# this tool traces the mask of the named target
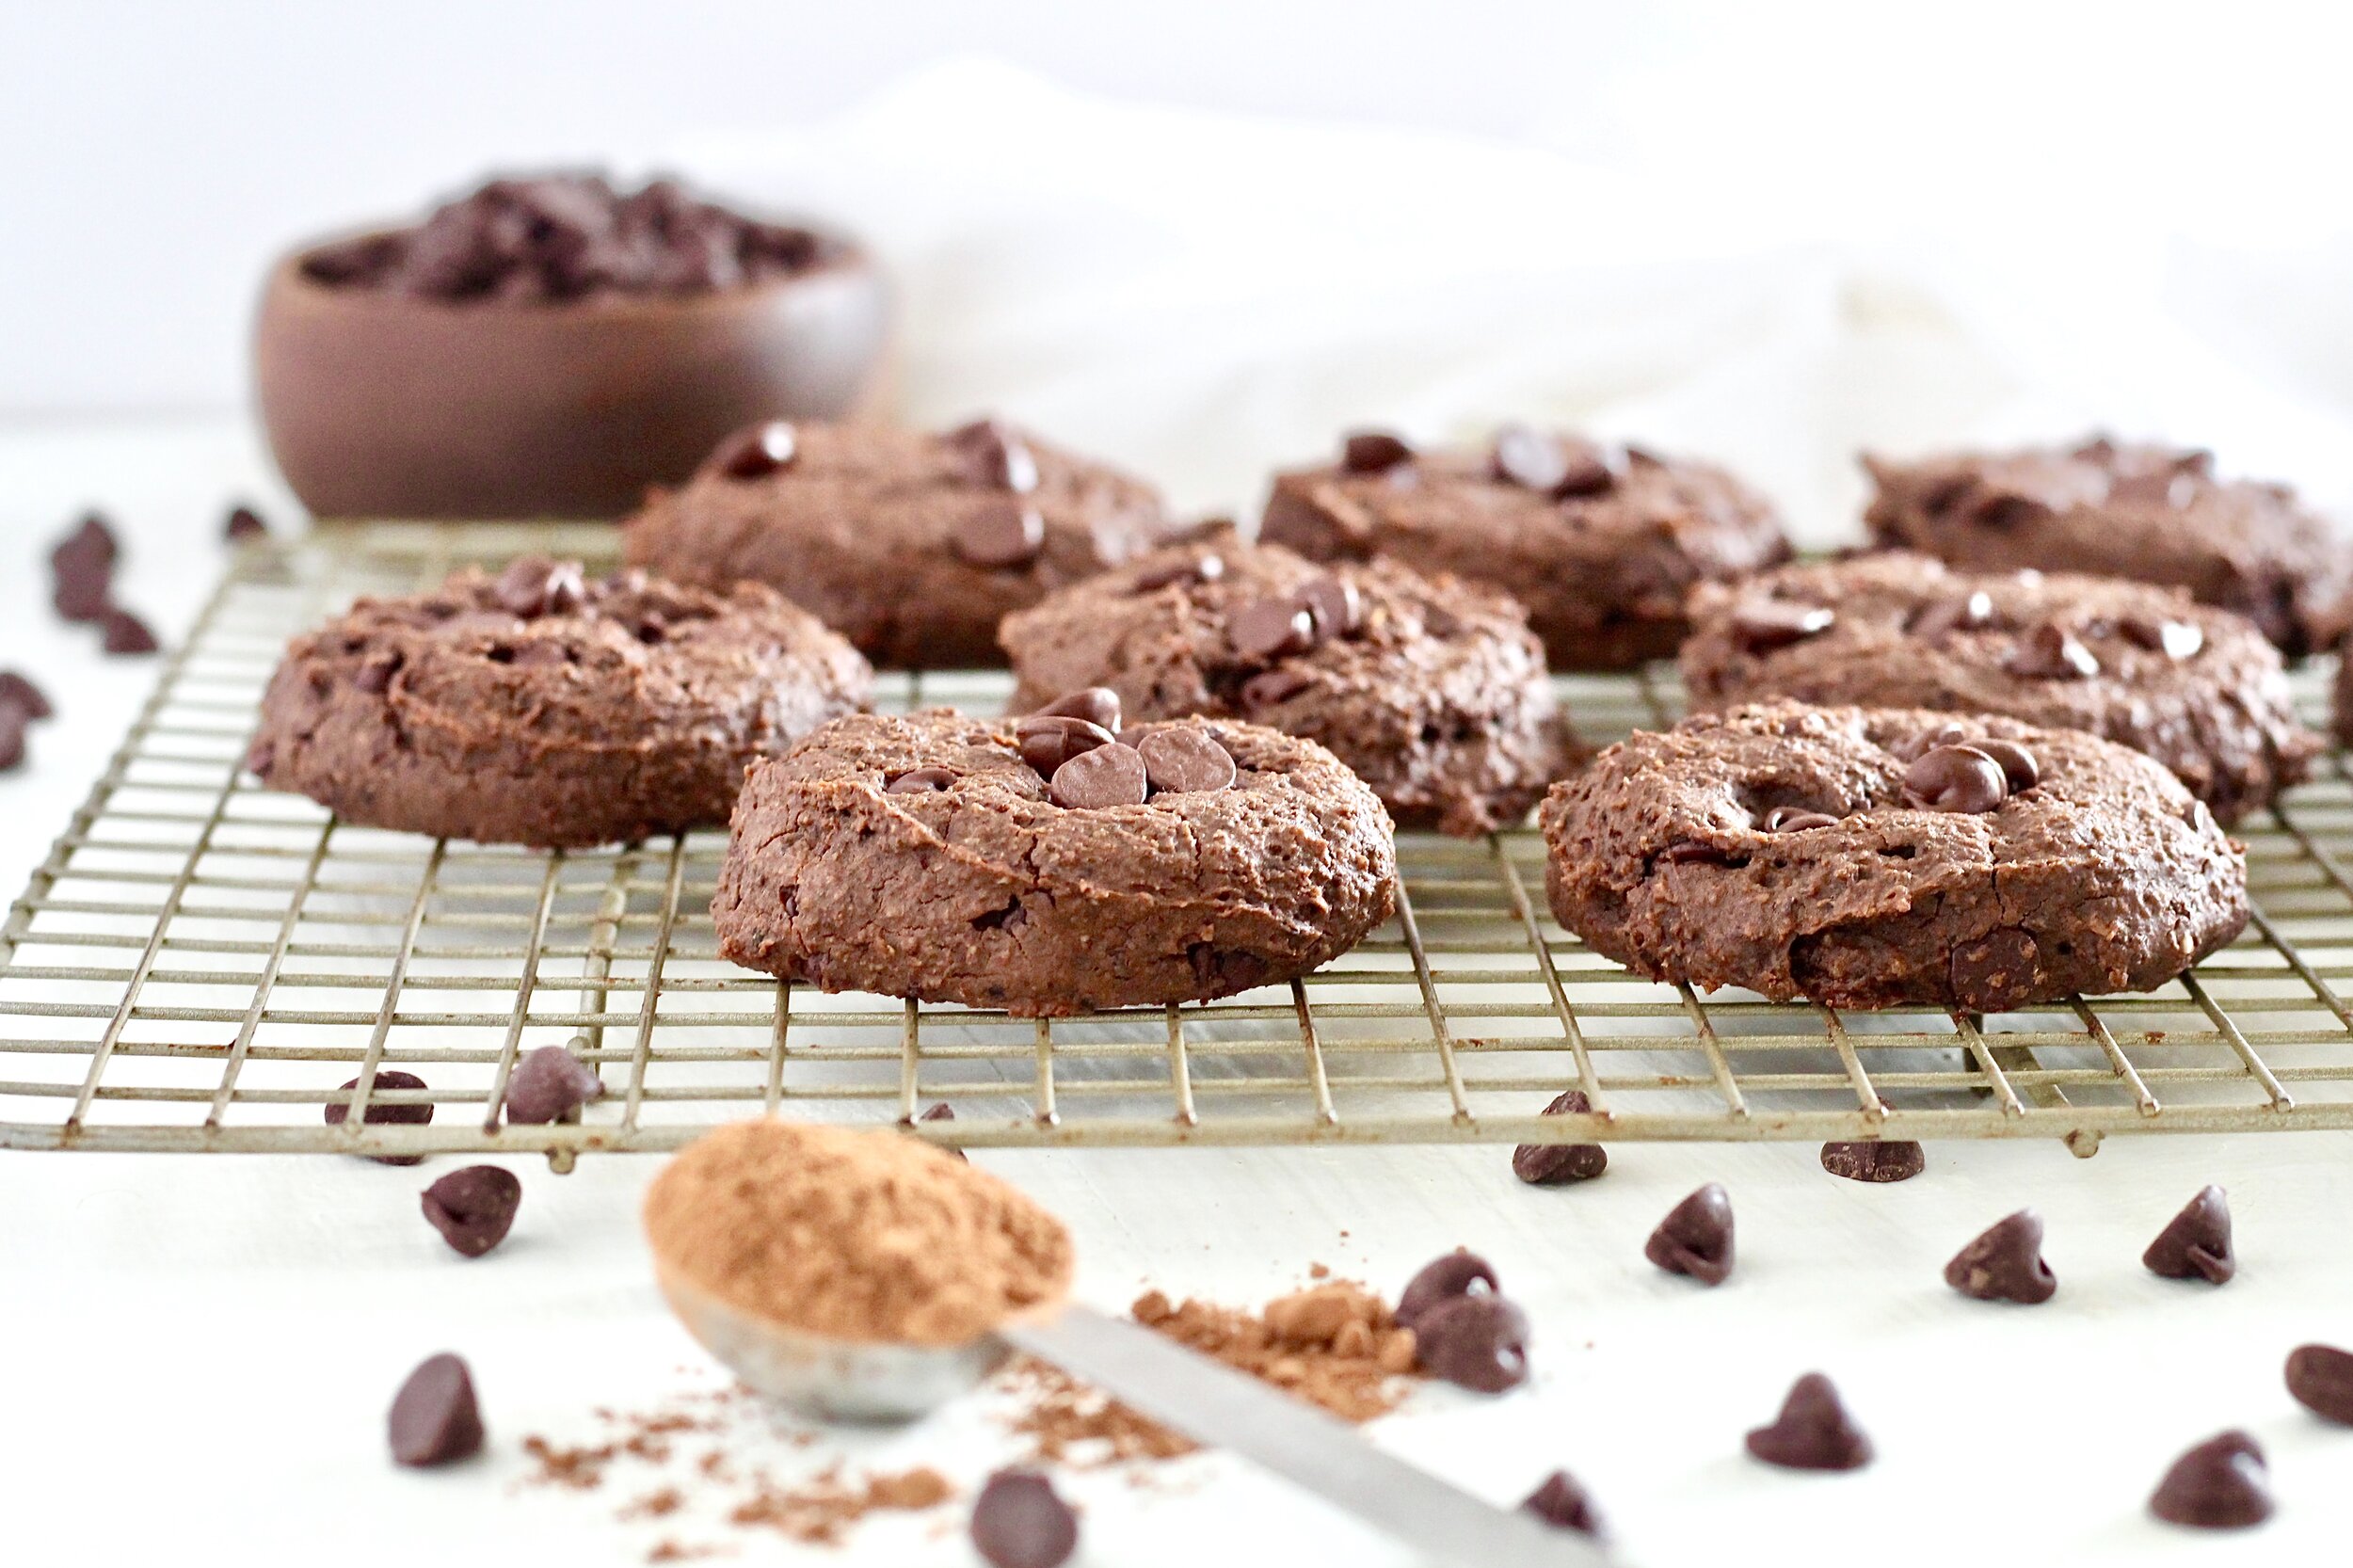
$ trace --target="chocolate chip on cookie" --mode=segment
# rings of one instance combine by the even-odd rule
[[[1095,809],[1144,803],[1148,795],[1148,771],[1143,755],[1135,748],[1114,741],[1076,754],[1055,769],[1051,776],[1049,798],[1057,805],[1071,809]]]
[[[1150,786],[1156,792],[1178,792],[1223,790],[1233,785],[1239,774],[1231,754],[1209,733],[1196,729],[1181,728],[1147,732],[1137,743]]]
[[[1363,431],[1349,434],[1343,439],[1341,463],[1347,472],[1358,474],[1381,473],[1414,460],[1415,453],[1406,442],[1393,434],[1377,431]]]
[[[1999,763],[1985,752],[1968,745],[1945,744],[1928,751],[1912,763],[1903,776],[1904,804],[1922,809],[1974,814],[1997,808],[2008,796],[2007,776]]]

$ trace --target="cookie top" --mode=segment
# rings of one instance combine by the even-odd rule
[[[1780,696],[1813,703],[2007,714],[2040,726],[2086,729],[2158,758],[2227,823],[2304,776],[2320,743],[2295,721],[2281,654],[2248,620],[2195,602],[2184,589],[2068,573],[1953,571],[1932,557],[1899,552],[1781,568],[1735,584],[1705,584],[1691,600],[1694,631],[1680,658],[1692,706],[1714,707]]]
[[[1420,570],[1449,572],[1503,586],[1524,602],[1556,668],[1607,668],[1671,653],[1681,633],[1683,599],[1693,583],[1738,574],[1788,558],[1778,514],[1764,498],[1715,466],[1519,428],[1508,428],[1484,449],[1416,452],[1391,436],[1358,435],[1348,440],[1338,463],[1278,474],[1265,512],[1260,536],[1321,560],[1391,554]]]
[[[1155,490],[1109,466],[1075,456],[1000,422],[983,421],[940,435],[880,426],[772,423],[732,436],[682,488],[655,494],[624,530],[628,561],[679,581],[719,585],[743,578],[764,582],[787,593],[880,663],[905,668],[1000,664],[993,634],[998,619],[1051,591],[1144,552],[1173,530]]]
[[[2033,568],[2121,577],[2182,586],[2199,600],[2243,614],[2293,658],[2331,645],[2345,631],[2353,588],[2353,561],[2325,519],[2302,505],[2286,485],[2217,478],[2211,453],[2093,438],[2074,447],[1944,454],[1904,462],[1866,455],[1863,461],[1879,488],[1865,516],[1876,543],[1930,552],[1956,566],[1991,570]]]

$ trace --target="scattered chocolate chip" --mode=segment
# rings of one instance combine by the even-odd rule
[[[1945,1272],[1945,1283],[1964,1294],[1979,1300],[2007,1300],[2027,1304],[2042,1304],[2054,1295],[2057,1282],[2041,1255],[2044,1224],[2033,1209],[2022,1209],[2001,1220],[1970,1242],[1947,1263]]]
[[[235,542],[250,538],[266,536],[268,530],[263,519],[251,506],[240,504],[236,505],[228,513],[223,525],[223,536],[227,541]]]
[[[50,558],[53,568],[62,574],[69,562],[93,562],[110,568],[120,555],[119,544],[111,528],[102,514],[92,511],[83,515],[74,528],[53,547]]]
[[[2159,651],[2177,661],[2192,658],[2202,649],[2204,639],[2202,629],[2198,624],[2169,619],[2154,620],[2135,616],[2121,621],[2117,630],[2129,640],[2149,651]]]
[[[403,662],[402,654],[395,650],[385,649],[375,652],[363,661],[352,678],[354,686],[364,694],[380,695],[388,691]]]
[[[1007,1469],[993,1473],[976,1497],[968,1528],[976,1551],[995,1568],[1057,1568],[1070,1558],[1076,1548],[1079,1528],[1076,1512],[1063,1501],[1047,1477],[1034,1471]]]
[[[119,607],[109,606],[99,616],[102,632],[102,648],[109,655],[142,655],[155,652],[159,645],[154,633],[137,615]]]
[[[1938,745],[1913,762],[1905,774],[1902,789],[1904,804],[1912,808],[1961,813],[1981,813],[1994,810],[2008,796],[2008,782],[2002,766],[1982,751],[1970,746]]]
[[[2262,1524],[2275,1510],[2265,1454],[2252,1438],[2243,1432],[2232,1430],[2186,1450],[2169,1466],[2149,1502],[2151,1512],[2169,1523],[2200,1528],[2241,1528]]]
[[[397,1393],[389,1415],[388,1432],[392,1456],[399,1464],[418,1467],[438,1466],[468,1458],[480,1451],[485,1434],[469,1369],[463,1360],[455,1354],[443,1353],[428,1358],[411,1372]]]
[[[969,564],[992,569],[1010,569],[1025,567],[1036,559],[1045,546],[1044,518],[1035,510],[1010,497],[992,499],[968,511],[952,541],[954,552]]]
[[[1217,581],[1224,575],[1225,564],[1221,556],[1214,553],[1205,553],[1191,559],[1166,562],[1141,572],[1134,580],[1133,592],[1144,593],[1181,584],[1204,584]]]
[[[1232,755],[1211,734],[1192,728],[1174,728],[1144,734],[1135,747],[1142,758],[1150,788],[1166,793],[1219,791],[1232,787],[1239,774]]]
[[[1672,1209],[1649,1238],[1645,1247],[1645,1258],[1666,1272],[1689,1275],[1710,1287],[1720,1284],[1731,1273],[1735,1258],[1734,1218],[1728,1195],[1721,1184],[1711,1182],[1701,1186]]]
[[[1314,679],[1304,671],[1289,667],[1278,667],[1256,673],[1245,681],[1241,690],[1241,701],[1245,711],[1256,712],[1284,702],[1313,685]]]
[[[585,580],[581,563],[534,555],[518,558],[504,570],[493,586],[492,599],[500,608],[523,620],[577,611],[586,600]]]
[[[1747,1450],[1760,1461],[1785,1468],[1818,1470],[1851,1470],[1868,1464],[1874,1455],[1869,1438],[1855,1425],[1833,1384],[1821,1373],[1807,1373],[1793,1385],[1772,1424],[1750,1431],[1746,1438]]]
[[[1530,1185],[1564,1185],[1596,1178],[1607,1171],[1607,1153],[1600,1144],[1518,1144],[1512,1157],[1512,1167],[1518,1179]],[[1545,1115],[1591,1112],[1591,1102],[1582,1091],[1573,1089],[1561,1093],[1539,1113]]]
[[[100,619],[110,607],[114,553],[110,545],[102,552],[94,546],[75,545],[76,535],[53,552],[54,576],[52,600],[56,613],[67,621],[83,622]]]
[[[764,422],[737,432],[726,439],[709,462],[712,469],[724,477],[743,481],[758,480],[789,468],[797,456],[797,434],[792,423],[779,420]]]
[[[22,765],[26,756],[26,729],[30,722],[21,711],[13,707],[0,707],[0,771],[10,771]]]
[[[1382,472],[1411,461],[1414,456],[1412,448],[1397,436],[1385,432],[1367,431],[1348,434],[1342,443],[1342,467],[1347,472],[1357,473]]]
[[[2224,1190],[2210,1184],[2200,1191],[2164,1228],[2143,1253],[2144,1267],[2164,1277],[2184,1279],[2201,1278],[2217,1286],[2229,1282],[2235,1274],[2231,1219]]]
[[[1913,617],[1909,629],[1913,635],[1929,640],[1939,639],[1956,631],[1979,629],[1993,623],[1993,612],[1990,595],[1980,590],[1937,601],[1923,607]]]
[[[529,1051],[519,1060],[509,1079],[504,1100],[504,1116],[509,1125],[543,1125],[556,1122],[604,1095],[604,1085],[596,1072],[564,1047],[551,1044]]]
[[[1079,718],[1114,734],[1121,728],[1122,704],[1118,692],[1107,687],[1095,686],[1069,693],[1036,710],[1032,716],[1059,716]]]
[[[2097,658],[2078,640],[2059,627],[2046,622],[2033,627],[2011,655],[2008,667],[2016,674],[2032,679],[2063,680],[2089,679],[2101,673]]]
[[[1414,1326],[1417,1362],[1423,1369],[1449,1383],[1480,1392],[1497,1393],[1517,1385],[1529,1375],[1526,1348],[1530,1330],[1525,1313],[1497,1293],[1465,1293],[1430,1306],[1419,1315]]]
[[[1826,813],[1785,807],[1776,807],[1768,811],[1763,823],[1764,832],[1775,834],[1801,832],[1835,825],[1842,819]]]
[[[1555,1470],[1522,1501],[1520,1508],[1557,1528],[1570,1529],[1598,1538],[1604,1533],[1599,1516],[1585,1488],[1564,1470]]]
[[[2009,794],[2017,794],[2035,788],[2040,782],[2040,764],[2031,752],[2018,743],[1995,739],[1974,739],[1968,743],[1969,746],[1992,759],[2002,771]]]
[[[982,482],[1018,494],[1029,494],[1038,487],[1038,472],[1034,457],[1025,442],[1012,429],[995,419],[980,419],[949,433],[944,439],[968,470]]]
[[[1263,664],[1308,650],[1316,641],[1315,620],[1309,610],[1291,599],[1267,599],[1256,600],[1233,614],[1226,634],[1237,656],[1246,664]]]
[[[435,1107],[430,1103],[391,1104],[372,1097],[386,1091],[420,1091],[428,1087],[419,1076],[401,1070],[387,1069],[376,1072],[371,1081],[371,1098],[362,1120],[365,1125],[425,1125],[433,1120]],[[324,1105],[324,1120],[329,1126],[344,1124],[349,1112],[349,1102],[338,1098]],[[398,1166],[410,1166],[422,1163],[423,1156],[371,1156],[376,1162]],[[358,1088],[360,1080],[357,1077],[339,1086],[343,1092]]]
[[[2287,1358],[2284,1369],[2286,1385],[2293,1398],[2316,1414],[2333,1422],[2353,1426],[2353,1352],[2316,1343],[2297,1347]]]
[[[1313,636],[1320,640],[1346,636],[1358,631],[1362,624],[1362,601],[1353,584],[1335,574],[1324,574],[1309,581],[1293,593],[1294,601],[1308,611]]]
[[[1835,613],[1829,608],[1798,604],[1778,600],[1760,600],[1740,604],[1732,616],[1732,634],[1745,652],[1754,655],[1791,646],[1827,631],[1835,621]]]
[[[1570,457],[1562,443],[1551,434],[1514,424],[1497,432],[1490,455],[1491,468],[1497,478],[1545,495],[1552,495],[1570,471]]]
[[[1149,790],[1144,758],[1134,748],[1112,742],[1074,756],[1055,770],[1049,782],[1048,796],[1054,805],[1072,809],[1090,809],[1144,803]]]
[[[1040,714],[1019,720],[1015,727],[1016,744],[1024,760],[1042,776],[1050,779],[1064,763],[1082,753],[1114,743],[1112,731],[1082,718],[1063,715]]]
[[[949,1122],[956,1119],[951,1104],[943,1101],[932,1104],[915,1119],[924,1122]],[[960,1161],[968,1162],[968,1157],[963,1149],[948,1145],[932,1144],[936,1150]]]
[[[52,717],[55,710],[44,693],[27,678],[13,670],[0,672],[0,707],[13,708],[29,721]]]
[[[947,768],[936,766],[925,766],[910,770],[890,778],[884,787],[887,793],[916,793],[944,792],[954,784],[956,776]]]
[[[498,1245],[509,1232],[520,1201],[522,1184],[513,1174],[498,1166],[479,1165],[460,1169],[439,1178],[424,1191],[421,1201],[424,1215],[459,1255],[476,1258]]]
[[[1412,1330],[1431,1309],[1460,1297],[1481,1291],[1495,1293],[1500,1289],[1496,1274],[1484,1258],[1459,1247],[1424,1266],[1407,1283],[1392,1314],[1398,1326]]]
[[[1838,1177],[1863,1182],[1886,1183],[1911,1179],[1925,1171],[1925,1152],[1920,1143],[1904,1140],[1884,1141],[1830,1142],[1823,1144],[1818,1157],[1823,1170]]]

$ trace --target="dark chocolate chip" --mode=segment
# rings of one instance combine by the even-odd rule
[[[1064,695],[1036,710],[1032,716],[1062,716],[1081,719],[1113,734],[1121,728],[1122,704],[1118,692],[1107,687],[1093,686]]]
[[[2011,740],[1972,739],[1967,745],[1992,759],[2002,769],[2009,793],[2017,794],[2035,788],[2040,781],[2039,760],[2025,747]]]
[[[954,1112],[947,1102],[936,1102],[926,1109],[915,1119],[924,1122],[947,1122],[955,1120]],[[932,1144],[939,1152],[961,1161],[968,1163],[968,1157],[963,1149],[949,1145]]]
[[[1720,1284],[1731,1273],[1735,1258],[1734,1217],[1728,1195],[1721,1184],[1710,1182],[1700,1187],[1672,1209],[1649,1238],[1645,1247],[1645,1258],[1666,1272],[1689,1275],[1710,1287]]]
[[[54,708],[44,693],[27,678],[15,670],[0,671],[0,707],[15,708],[24,718],[31,720],[46,719],[53,715]]]
[[[455,1354],[443,1353],[428,1358],[411,1372],[397,1393],[388,1418],[388,1434],[392,1456],[399,1464],[420,1467],[441,1465],[468,1458],[480,1451],[485,1434],[469,1369],[463,1360]]]
[[[1078,1542],[1079,1521],[1075,1512],[1060,1498],[1048,1477],[1034,1471],[1009,1469],[995,1472],[981,1490],[972,1511],[968,1530],[977,1552],[995,1568],[1058,1568],[1071,1557]]]
[[[1296,668],[1278,667],[1255,674],[1244,682],[1241,690],[1241,701],[1246,711],[1256,712],[1284,702],[1316,683],[1311,676]]]
[[[247,504],[237,504],[228,513],[223,525],[223,536],[226,540],[234,542],[255,537],[266,536],[268,530],[266,524],[255,509]]]
[[[913,769],[890,778],[884,788],[886,793],[921,793],[944,792],[952,786],[957,776],[946,767],[925,766]]]
[[[509,1079],[504,1100],[505,1118],[510,1125],[543,1125],[559,1121],[606,1092],[598,1073],[562,1046],[549,1045],[528,1051],[519,1060]]]
[[[1598,1539],[1603,1533],[1600,1516],[1584,1487],[1564,1470],[1555,1470],[1520,1503],[1521,1510],[1535,1515],[1553,1528],[1575,1530]]]
[[[1925,1171],[1925,1152],[1920,1143],[1904,1140],[1824,1143],[1818,1156],[1824,1171],[1846,1179],[1873,1183],[1887,1183],[1910,1179]]]
[[[83,515],[75,528],[54,546],[50,557],[53,568],[63,573],[69,562],[95,562],[104,567],[111,567],[120,555],[119,544],[111,528],[102,514],[92,511]]]
[[[2340,1424],[2353,1425],[2353,1352],[2316,1343],[2299,1347],[2287,1357],[2284,1369],[2287,1389],[2299,1403],[2325,1418]]]
[[[958,556],[973,565],[993,569],[1011,569],[1028,566],[1042,552],[1045,537],[1044,518],[1034,509],[1011,497],[992,498],[966,513],[951,544]]]
[[[424,1215],[459,1255],[476,1258],[498,1245],[509,1232],[520,1204],[522,1184],[512,1173],[497,1166],[480,1165],[460,1169],[439,1178],[424,1191],[421,1201]]]
[[[102,632],[102,648],[109,655],[142,655],[155,652],[159,646],[155,635],[143,619],[132,612],[114,606],[107,606],[99,616]]]
[[[2045,622],[2032,628],[2012,653],[2008,666],[2013,673],[2031,679],[2064,680],[2089,679],[2098,675],[2101,667],[2095,656],[2077,639],[2058,626]]]
[[[2221,1529],[2254,1527],[2269,1518],[2275,1510],[2265,1454],[2252,1438],[2243,1432],[2231,1430],[2187,1450],[2171,1464],[2150,1499],[2151,1513],[2169,1523],[2198,1528]]]
[[[1194,557],[1166,562],[1145,569],[1134,579],[1132,590],[1141,594],[1181,584],[1205,584],[1219,580],[1224,575],[1225,564],[1221,556],[1214,553],[1205,553]]]
[[[1144,761],[1150,789],[1167,793],[1220,791],[1232,787],[1239,774],[1232,755],[1212,736],[1198,728],[1176,728],[1145,733],[1135,746]]]
[[[1034,457],[1024,441],[1010,428],[995,419],[981,419],[952,431],[944,438],[968,472],[984,483],[1017,494],[1028,494],[1038,487],[1038,472]]]
[[[1924,607],[1913,616],[1909,629],[1913,635],[1929,640],[1939,639],[1958,630],[1976,630],[1991,624],[1993,618],[1992,600],[1988,594],[1980,590],[1937,601]]]
[[[500,608],[523,620],[577,611],[586,600],[586,585],[581,562],[533,555],[516,559],[503,571],[493,586],[491,598]]]
[[[428,1087],[419,1076],[401,1070],[387,1069],[376,1072],[371,1081],[371,1098],[362,1120],[365,1125],[423,1125],[431,1123],[436,1108],[430,1103],[391,1104],[372,1097],[386,1091],[420,1091]],[[349,1103],[339,1098],[324,1105],[324,1119],[328,1125],[342,1125],[348,1119]],[[377,1162],[400,1167],[421,1164],[423,1156],[372,1156]],[[358,1088],[360,1080],[356,1077],[339,1086],[343,1092]]]
[[[1422,1267],[1407,1283],[1392,1314],[1398,1326],[1414,1329],[1424,1314],[1438,1305],[1474,1292],[1497,1293],[1500,1287],[1492,1268],[1483,1258],[1460,1247]]]
[[[797,454],[797,434],[792,423],[778,420],[760,423],[728,436],[710,460],[711,469],[726,478],[743,481],[758,480],[791,467]]]
[[[1748,1432],[1745,1447],[1753,1457],[1780,1467],[1814,1470],[1851,1470],[1868,1464],[1874,1455],[1870,1440],[1854,1423],[1833,1384],[1821,1373],[1808,1373],[1796,1381],[1772,1424]]]
[[[2177,661],[2192,658],[2201,650],[2204,643],[2204,632],[2198,624],[2169,619],[2156,620],[2136,616],[2124,618],[2119,625],[2119,631],[2129,640],[2149,651],[2159,651]]]
[[[1316,640],[1315,621],[1310,612],[1293,599],[1258,599],[1236,612],[1228,624],[1227,637],[1238,658],[1247,664],[1264,664],[1309,649]]]
[[[1320,640],[1343,637],[1361,629],[1363,613],[1361,599],[1353,584],[1335,574],[1324,574],[1309,581],[1294,592],[1293,601],[1308,611],[1314,637]]]
[[[1523,1383],[1529,1375],[1527,1346],[1530,1329],[1524,1312],[1497,1293],[1463,1294],[1430,1306],[1419,1315],[1414,1326],[1417,1362],[1426,1371],[1448,1382],[1480,1392],[1498,1393]]]
[[[1564,500],[1595,496],[1609,492],[1625,474],[1629,465],[1639,463],[1653,467],[1663,466],[1660,459],[1635,447],[1604,447],[1582,441],[1568,447],[1566,471],[1553,488],[1554,497]]]
[[[1788,647],[1827,631],[1835,622],[1835,613],[1829,608],[1772,600],[1758,600],[1741,604],[1734,612],[1731,630],[1739,646],[1752,655]]]
[[[22,765],[26,756],[26,729],[30,722],[22,711],[10,706],[0,706],[0,771],[12,770]]]
[[[2235,1274],[2231,1219],[2224,1190],[2210,1184],[2200,1191],[2164,1228],[2144,1252],[2142,1261],[2147,1269],[2164,1277],[2185,1279],[2201,1278],[2217,1286],[2229,1282]]]
[[[1072,809],[1093,809],[1144,803],[1149,793],[1145,761],[1137,749],[1113,742],[1074,756],[1053,772],[1048,795],[1054,805]]]
[[[1084,719],[1066,715],[1035,715],[1019,720],[1015,727],[1016,744],[1024,760],[1040,776],[1050,779],[1064,763],[1082,753],[1114,743],[1112,731]]]
[[[364,660],[353,677],[353,684],[360,691],[373,695],[381,695],[387,691],[403,663],[403,656],[396,650],[378,650]]]
[[[1350,473],[1382,472],[1413,460],[1413,449],[1398,436],[1385,432],[1365,431],[1347,434],[1342,442],[1342,468]]]
[[[1564,1185],[1593,1179],[1604,1174],[1608,1163],[1606,1150],[1599,1144],[1538,1144],[1517,1145],[1512,1159],[1513,1173],[1523,1182],[1533,1185]],[[1545,1115],[1591,1112],[1591,1104],[1583,1091],[1572,1089],[1561,1093],[1539,1113]]]
[[[1497,478],[1545,495],[1552,495],[1570,471],[1570,456],[1560,440],[1548,433],[1515,424],[1498,431],[1491,447],[1490,465]]]
[[[1785,807],[1776,807],[1768,811],[1763,823],[1764,831],[1774,834],[1803,832],[1838,824],[1840,818],[1826,813]]]
[[[2044,1224],[2033,1209],[2022,1209],[2000,1221],[1967,1244],[1945,1268],[1945,1283],[1964,1294],[1979,1300],[2006,1300],[2032,1305],[2049,1300],[2056,1291],[2057,1282],[2041,1255]]]
[[[2009,795],[2005,770],[1991,756],[1971,746],[1946,744],[1928,751],[1908,767],[1902,788],[1904,804],[1912,808],[1972,814],[1994,810]]]

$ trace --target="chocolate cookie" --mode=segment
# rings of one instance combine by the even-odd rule
[[[1506,597],[1444,575],[1428,579],[1391,560],[1318,567],[1282,548],[1225,541],[1169,549],[1067,589],[1006,619],[1000,632],[1019,681],[1012,706],[1024,713],[1084,687],[1114,691],[1128,723],[1193,714],[1248,718],[1322,744],[1370,785],[1399,824],[1471,836],[1520,822],[1569,760],[1542,652],[1520,607]]]
[[[1153,489],[1105,466],[1067,455],[1005,424],[985,421],[941,435],[867,425],[768,424],[737,433],[681,488],[654,494],[624,531],[627,561],[677,581],[721,587],[740,579],[767,583],[812,612],[881,665],[918,668],[1002,665],[995,635],[999,619],[1063,586],[1147,551],[1173,530]]]
[[[720,595],[649,580],[640,571],[585,583],[578,563],[520,559],[498,578],[464,571],[429,595],[368,600],[291,644],[266,692],[248,766],[272,788],[306,794],[351,823],[486,841],[577,848],[725,822],[746,763],[866,701],[872,671],[846,643],[769,588],[744,583]]]
[[[712,908],[721,953],[741,965],[833,990],[862,990],[1044,1016],[1214,998],[1302,975],[1345,952],[1393,912],[1397,868],[1385,813],[1369,789],[1322,747],[1254,724],[1187,719],[1128,733],[1135,746],[1077,730],[1049,751],[1016,736],[1014,727],[936,709],[909,716],[857,715],[837,721],[747,775]]]
[[[2085,993],[2153,989],[2231,941],[2249,920],[2244,856],[2201,804],[2153,759],[2080,731],[2041,729],[2007,718],[1769,703],[1689,717],[1665,733],[1636,733],[1551,792],[1543,809],[1550,906],[1596,951],[1650,979],[1746,987],[1769,998],[1862,1009],[1918,1002],[1991,1013]]]
[[[2353,613],[2353,556],[2338,543],[2328,521],[2302,505],[2287,486],[2215,477],[2211,453],[2113,441],[2098,436],[2073,448],[1946,454],[1903,463],[1866,455],[1863,462],[1879,488],[1865,518],[1879,545],[1924,551],[1956,566],[1989,571],[2026,568],[2128,578],[2187,588],[2196,600],[2244,615],[2293,659],[2330,646],[2345,632]]]
[[[1786,568],[1733,585],[1705,584],[1691,600],[1695,631],[1680,655],[1685,684],[1695,710],[1779,696],[1810,703],[2007,714],[2039,726],[2085,729],[2150,755],[2164,763],[2228,825],[2304,777],[2323,743],[2295,721],[2281,655],[2249,621],[2228,612],[2195,605],[2184,589],[2071,574],[1957,572],[1914,552],[1893,552]]]
[[[1265,510],[1259,536],[1321,562],[1387,554],[1424,572],[1449,572],[1498,586],[1523,602],[1556,670],[1614,670],[1672,655],[1688,631],[1683,600],[1694,583],[1734,577],[1787,559],[1789,549],[1771,504],[1718,468],[1526,429],[1507,428],[1483,451],[1415,452],[1391,435],[1361,434],[1347,439],[1339,463],[1277,475]]]

